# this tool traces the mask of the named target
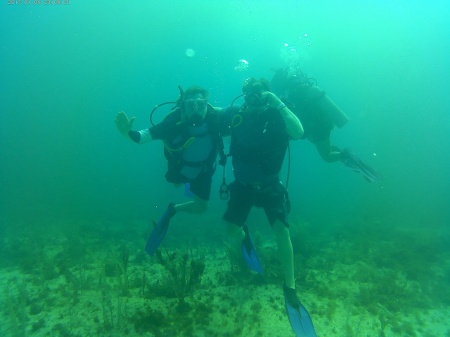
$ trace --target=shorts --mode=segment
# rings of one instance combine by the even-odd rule
[[[203,200],[208,201],[210,200],[211,187],[212,183],[212,174],[208,173],[204,173],[202,174],[201,174],[196,178],[190,181],[189,180],[190,185],[190,189],[192,193],[193,193],[198,197]]]
[[[202,200],[209,201],[210,197],[212,182],[212,177],[215,171],[215,167],[209,167],[206,171],[199,174],[196,178],[192,179],[188,179],[176,171],[170,170],[166,173],[166,180],[170,183],[177,184],[181,184],[190,183],[190,191]]]
[[[250,211],[253,206],[258,207],[262,207],[271,226],[278,220],[285,224],[288,228],[287,217],[287,192],[285,187],[278,181],[262,185],[256,185],[246,184],[235,181],[229,185],[230,198],[227,209],[223,217],[224,220],[228,222],[233,223],[239,226],[243,226],[248,217]]]

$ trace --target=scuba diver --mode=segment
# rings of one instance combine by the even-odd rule
[[[341,149],[331,144],[330,135],[332,129],[336,126],[341,129],[349,120],[347,116],[331,99],[322,89],[317,86],[315,80],[308,78],[302,71],[296,71],[292,73],[287,68],[283,68],[276,71],[270,83],[272,88],[292,110],[301,121],[305,131],[303,138],[306,138],[315,145],[318,152],[324,161],[329,163],[340,161],[345,165],[357,172],[361,173],[366,180],[370,182],[379,182],[383,179],[380,174],[366,164],[348,149]]]
[[[226,223],[230,246],[239,247],[250,269],[258,273],[263,274],[263,268],[249,234],[249,230],[245,223],[253,206],[263,208],[269,223],[275,235],[285,280],[283,287],[286,309],[291,325],[297,336],[315,337],[316,335],[309,315],[296,295],[294,275],[294,259],[287,218],[289,204],[286,187],[280,182],[279,174],[288,148],[289,141],[302,138],[304,132],[301,122],[295,115],[274,93],[270,92],[269,80],[250,78],[245,81],[242,89],[245,101],[241,108],[231,107],[224,112],[229,120],[230,146],[230,152],[235,180],[229,186],[230,197],[223,218]]]
[[[127,136],[140,145],[156,139],[164,141],[164,152],[168,162],[168,169],[165,177],[168,182],[177,185],[185,184],[188,194],[192,196],[192,200],[184,203],[170,203],[167,209],[156,224],[147,242],[145,249],[148,254],[153,255],[165,236],[171,219],[177,212],[184,212],[198,214],[206,211],[210,197],[212,178],[216,168],[216,159],[221,152],[221,164],[225,158],[223,151],[223,141],[218,128],[217,112],[208,102],[208,91],[198,86],[193,86],[184,91],[179,86],[180,96],[176,102],[167,102],[157,105],[153,110],[150,117],[151,124],[153,112],[160,106],[165,104],[174,103],[174,107],[161,123],[140,131],[133,131],[132,127],[135,117],[129,119],[124,112],[120,112],[116,115],[115,122],[120,133]]]

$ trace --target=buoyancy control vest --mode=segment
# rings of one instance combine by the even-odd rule
[[[212,107],[208,106],[208,110],[203,123],[197,126],[193,125],[187,121],[183,121],[181,117],[181,109],[177,109],[170,113],[166,118],[173,118],[176,125],[173,132],[164,139],[164,154],[168,162],[168,170],[167,177],[169,181],[180,180],[176,178],[180,173],[180,171],[184,166],[193,167],[203,167],[204,172],[214,172],[217,155],[220,154],[221,165],[225,158],[223,141],[220,130],[218,114]],[[194,146],[198,146],[194,151],[190,151]],[[205,150],[208,153],[200,153]]]

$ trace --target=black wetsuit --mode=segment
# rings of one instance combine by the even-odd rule
[[[263,207],[271,226],[277,219],[287,224],[286,219],[285,187],[280,183],[279,175],[288,145],[289,139],[284,121],[280,113],[277,109],[265,107],[263,112],[251,112],[244,109],[240,111],[233,109],[227,112],[229,121],[231,139],[230,150],[235,180],[230,186],[230,199],[224,217],[226,221],[242,226],[247,218],[252,206]]]

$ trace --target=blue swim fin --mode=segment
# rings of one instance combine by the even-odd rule
[[[168,228],[171,218],[175,215],[176,211],[175,208],[175,204],[171,203],[156,224],[146,243],[145,250],[148,254],[152,256],[155,252],[163,240],[167,232]]]
[[[285,302],[286,310],[291,326],[295,333],[296,337],[317,337],[312,321],[309,314],[306,309],[301,303],[296,296],[295,289],[288,288],[285,284],[283,287]]]
[[[256,250],[252,242],[248,231],[248,227],[247,226],[243,226],[243,231],[244,229],[245,236],[242,242],[242,252],[245,259],[250,269],[260,274],[263,274],[263,270],[262,265],[256,252]]]

